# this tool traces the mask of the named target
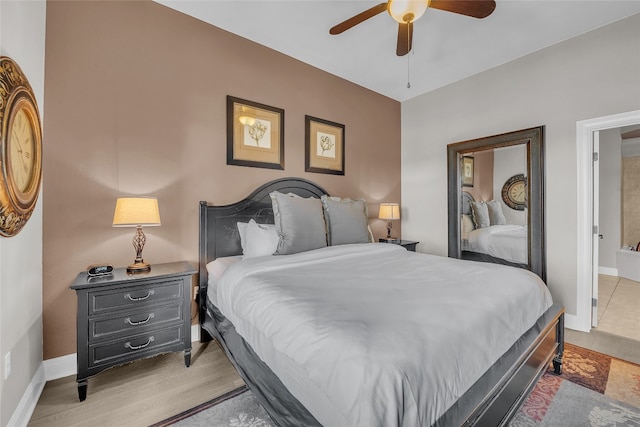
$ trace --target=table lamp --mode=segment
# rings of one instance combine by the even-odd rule
[[[400,219],[400,211],[398,203],[381,203],[379,210],[379,218],[387,221],[387,235],[386,239],[392,241],[397,239],[391,237],[392,220]]]
[[[126,268],[128,273],[148,272],[151,268],[150,264],[144,262],[142,258],[142,251],[146,241],[146,237],[142,230],[143,226],[161,226],[157,199],[152,197],[123,197],[117,199],[113,220],[113,227],[136,227],[136,232],[133,238],[133,246],[136,251],[136,257],[134,263]]]

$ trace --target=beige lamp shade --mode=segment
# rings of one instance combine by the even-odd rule
[[[381,203],[379,210],[379,218],[386,220],[395,220],[400,219],[400,211],[398,203]]]
[[[161,224],[157,199],[153,197],[124,197],[117,199],[113,220],[113,227],[120,227],[153,226],[160,226]]]

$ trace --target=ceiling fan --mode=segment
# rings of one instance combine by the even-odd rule
[[[396,52],[398,56],[403,56],[412,50],[413,23],[423,15],[427,8],[432,8],[477,18],[484,18],[488,16],[494,11],[496,4],[494,0],[388,0],[362,12],[338,24],[330,29],[330,34],[335,35],[339,34],[386,10],[399,24],[398,31],[397,48]]]

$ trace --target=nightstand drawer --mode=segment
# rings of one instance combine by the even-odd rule
[[[106,318],[93,318],[89,319],[89,341],[91,342],[104,339],[108,339],[119,334],[131,334],[136,333],[153,328],[163,327],[172,322],[182,322],[183,318],[182,308],[180,304],[150,307],[145,310],[139,310],[135,312],[130,312]]]
[[[182,329],[182,325],[173,326],[175,327],[152,331],[123,338],[119,340],[89,346],[89,368],[102,364],[110,364],[119,359],[125,361],[128,359],[134,360],[145,356],[145,354],[157,354],[160,348],[175,345],[181,345],[183,338],[181,333]]]
[[[90,293],[89,315],[98,314],[108,311],[112,311],[145,305],[154,304],[172,300],[181,300],[183,285],[182,280],[172,280],[164,282],[156,282],[151,284],[135,286],[111,290]]]

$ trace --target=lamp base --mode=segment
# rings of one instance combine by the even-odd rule
[[[128,266],[126,269],[127,273],[133,274],[138,273],[146,272],[150,271],[151,267],[150,264],[143,262],[137,262]]]

